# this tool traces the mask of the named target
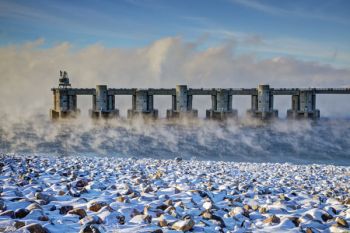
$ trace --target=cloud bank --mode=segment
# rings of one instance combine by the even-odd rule
[[[177,84],[186,84],[192,87],[254,87],[262,83],[267,83],[274,87],[350,87],[350,69],[336,68],[330,65],[298,60],[291,57],[276,57],[269,59],[258,59],[254,53],[247,54],[237,53],[235,41],[227,41],[207,48],[202,40],[191,42],[185,41],[180,37],[169,37],[157,40],[144,47],[134,48],[108,48],[98,44],[91,45],[83,48],[76,48],[68,43],[61,43],[51,47],[44,47],[44,40],[39,40],[19,45],[10,45],[0,48],[0,113],[11,114],[15,116],[22,116],[26,113],[37,112],[47,113],[52,104],[51,87],[57,86],[59,70],[67,70],[73,87],[93,87],[98,84],[106,84],[110,87],[153,87],[173,87]],[[318,98],[317,106],[321,111],[321,115],[332,116],[346,116],[350,111],[349,96],[323,96]],[[248,108],[250,101],[248,97],[234,97],[234,106],[242,113]],[[276,108],[280,108],[281,116],[290,106],[290,98],[276,97]],[[209,98],[195,97],[194,107],[203,111],[210,106]],[[170,100],[156,97],[156,106],[163,112],[170,107]],[[117,101],[122,112],[131,106],[131,101],[124,97]],[[85,100],[85,105],[91,105],[89,100]],[[87,107],[83,107],[82,111],[87,111]]]

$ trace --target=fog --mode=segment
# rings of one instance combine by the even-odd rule
[[[18,45],[9,45],[0,48],[0,117],[0,153],[51,153],[66,154],[77,153],[120,156],[137,156],[159,158],[172,158],[178,156],[186,158],[243,161],[261,161],[303,163],[307,162],[341,164],[350,164],[350,121],[346,119],[350,113],[349,95],[317,95],[317,106],[323,118],[319,122],[301,121],[288,121],[283,119],[291,104],[290,96],[275,96],[275,108],[279,110],[281,119],[265,125],[245,117],[245,112],[250,106],[250,96],[233,96],[233,108],[238,109],[240,120],[221,123],[204,120],[205,110],[211,107],[210,96],[194,96],[193,108],[198,109],[200,118],[195,121],[179,122],[174,124],[163,119],[155,122],[144,122],[140,120],[130,122],[123,118],[107,122],[95,122],[88,118],[87,113],[91,105],[91,97],[78,97],[78,106],[83,114],[76,120],[54,123],[49,120],[49,110],[52,106],[52,94],[50,89],[58,85],[59,70],[67,70],[73,87],[93,87],[98,84],[105,84],[110,87],[173,88],[177,84],[185,84],[194,88],[224,88],[255,87],[259,84],[269,84],[273,87],[349,87],[350,71],[315,62],[298,60],[290,57],[277,57],[266,59],[258,59],[256,54],[240,54],[236,52],[237,44],[230,42],[225,42],[209,47],[205,46],[202,41],[191,42],[184,41],[179,37],[170,37],[157,40],[144,47],[126,49],[122,48],[109,48],[96,44],[81,48],[77,48],[68,43],[61,43],[48,48],[42,39]],[[116,96],[116,106],[124,118],[131,105],[131,96]],[[171,98],[155,96],[155,106],[159,111],[161,117],[165,116],[166,109],[171,108]]]

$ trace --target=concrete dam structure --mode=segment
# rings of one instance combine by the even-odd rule
[[[350,94],[350,88],[272,88],[268,85],[260,85],[256,88],[213,88],[209,89],[199,88],[189,88],[185,85],[177,85],[176,88],[145,89],[131,88],[109,88],[105,85],[97,85],[96,88],[72,88],[67,73],[61,71],[61,77],[59,80],[59,87],[51,89],[53,93],[54,101],[54,107],[50,111],[50,115],[52,119],[71,117],[76,117],[80,112],[77,106],[77,95],[92,95],[92,109],[89,110],[90,116],[94,118],[113,118],[119,116],[119,111],[115,105],[115,98],[119,95],[128,95],[132,96],[132,101],[131,108],[127,113],[128,118],[133,118],[138,116],[155,119],[158,117],[158,110],[153,107],[154,96],[159,95],[167,95],[172,97],[172,107],[166,111],[167,118],[197,117],[199,112],[192,107],[192,100],[194,95],[210,95],[212,104],[211,109],[206,110],[206,118],[224,120],[224,119],[237,117],[237,110],[232,108],[232,100],[235,95],[251,95],[251,107],[247,111],[247,115],[254,118],[264,119],[272,119],[278,117],[278,110],[273,108],[274,96],[279,95],[291,95],[291,108],[287,112],[287,118],[296,119],[318,119],[320,116],[320,112],[316,107],[316,94]]]

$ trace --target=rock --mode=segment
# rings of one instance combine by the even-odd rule
[[[275,215],[273,215],[267,218],[263,221],[265,224],[273,224],[271,223],[279,224],[280,222],[280,218]]]
[[[209,210],[211,209],[213,205],[211,201],[206,201],[208,202],[204,202],[203,207],[204,209]]]
[[[293,217],[288,217],[289,221],[290,219],[296,227],[300,227],[299,226],[301,222],[299,218],[297,217],[291,216]]]
[[[340,217],[338,217],[335,219],[337,226],[347,228],[349,228],[349,225],[345,219]]]
[[[98,212],[101,208],[108,205],[106,202],[97,201],[93,201],[89,203],[87,207],[88,209],[89,210],[94,212]]]
[[[333,218],[330,214],[326,213],[325,213],[321,215],[322,220],[326,222],[329,220],[333,219]]]
[[[190,218],[186,218],[188,219],[180,220],[178,221],[173,224],[171,228],[178,231],[188,231],[192,229],[195,224],[195,222]]]
[[[41,215],[43,216],[39,216],[38,219],[40,221],[49,221],[49,217],[46,215]]]
[[[143,189],[144,194],[145,193],[149,193],[154,191],[152,187],[148,185],[148,186]]]
[[[15,217],[14,212],[13,210],[6,210],[8,211],[1,212],[0,215],[2,217],[7,217],[14,218]]]
[[[0,211],[5,211],[6,210],[6,206],[4,201],[0,199]]]
[[[175,160],[177,162],[181,162],[183,159],[180,157],[176,157]]]
[[[117,203],[118,202],[124,203],[126,199],[124,196],[118,196],[116,199]]]
[[[36,199],[44,201],[43,202],[43,204],[47,204],[52,201],[56,199],[50,195],[39,192],[38,191],[35,195]]]
[[[58,195],[62,196],[66,194],[67,193],[63,190],[60,190],[58,193]]]
[[[30,232],[31,233],[48,233],[50,232],[41,225],[37,223],[33,223],[25,226],[24,226],[21,228],[20,229],[26,230]]]
[[[314,228],[308,227],[303,231],[306,233],[315,233],[317,232],[312,229]]]
[[[19,209],[15,210],[14,214],[15,218],[23,218],[28,215],[30,211],[27,209]]]
[[[79,232],[80,233],[101,233],[102,231],[100,230],[98,225],[94,224],[85,224],[85,226],[84,224]]]
[[[168,223],[164,218],[160,218],[159,223],[158,221],[158,226],[163,227],[169,226],[168,225]]]
[[[87,216],[82,219],[78,222],[81,222],[79,223],[83,225],[88,224],[99,224],[103,223],[102,219],[99,216],[95,215],[89,215],[91,216]]]
[[[133,217],[133,218],[129,221],[136,224],[150,224],[152,220],[152,216],[150,215],[137,215]]]
[[[266,213],[267,213],[267,208],[265,207],[260,207],[259,209],[259,213],[263,214]]]
[[[73,209],[69,211],[68,210],[68,214],[78,215],[80,220],[81,219],[82,219],[87,216],[86,211],[84,209],[80,208],[75,208]]]
[[[59,213],[63,215],[67,214],[70,210],[73,210],[73,206],[63,206],[59,208]]]
[[[125,216],[121,215],[117,215],[116,217],[119,224],[124,225],[125,223]]]
[[[88,185],[88,180],[84,179],[81,179],[77,181],[75,185],[75,187],[80,188],[82,188]]]
[[[31,211],[35,209],[39,209],[42,210],[42,208],[39,204],[35,203],[33,203],[29,205],[25,208],[30,211]]]
[[[21,221],[15,221],[13,225],[16,229],[18,229],[26,225],[25,224],[25,223]]]

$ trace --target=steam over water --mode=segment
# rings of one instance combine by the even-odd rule
[[[89,119],[79,119],[54,123],[48,120],[46,116],[35,116],[28,119],[12,120],[8,117],[2,117],[0,132],[0,152],[5,153],[37,153],[72,154],[84,154],[118,156],[150,157],[155,158],[172,158],[179,156],[187,159],[268,162],[319,163],[325,163],[343,165],[350,165],[350,120],[330,120],[324,119],[316,122],[279,120],[272,123],[262,124],[257,121],[240,120],[239,122],[229,121],[222,123],[200,119],[192,121],[174,123],[163,119],[152,122],[118,120],[93,122]]]

